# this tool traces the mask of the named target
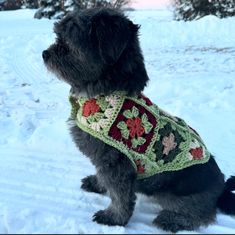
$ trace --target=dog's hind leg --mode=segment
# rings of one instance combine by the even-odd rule
[[[204,192],[199,194],[194,194],[186,196],[177,196],[170,194],[161,194],[157,196],[158,203],[162,206],[163,209],[155,219],[153,222],[156,225],[160,228],[166,231],[177,232],[183,230],[194,230],[200,227],[200,226],[207,225],[211,223],[215,220],[216,212],[216,206],[217,196],[212,192]]]

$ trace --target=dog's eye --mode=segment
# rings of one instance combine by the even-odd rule
[[[56,44],[62,45],[68,47],[69,47],[69,42],[62,38],[63,37],[58,37],[56,41],[58,43]]]
[[[65,55],[68,54],[69,50],[69,46],[62,40],[58,39],[56,45],[56,53],[61,56],[61,55]]]
[[[65,45],[69,47],[69,42],[66,40],[63,41]]]

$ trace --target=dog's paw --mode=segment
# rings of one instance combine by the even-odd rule
[[[105,188],[100,186],[98,183],[96,176],[97,175],[91,175],[87,177],[86,176],[83,180],[82,178],[82,183],[81,188],[86,191],[91,192],[102,194],[104,194],[106,192]]]
[[[96,223],[112,226],[118,225],[120,226],[124,226],[126,225],[128,221],[124,220],[125,219],[121,216],[116,214],[111,210],[107,209],[108,210],[101,210],[94,214],[93,219],[93,221],[98,222]]]
[[[153,222],[156,225],[163,230],[168,231],[175,233],[179,231],[186,230],[190,230],[188,231],[194,230],[194,228],[193,221],[189,221],[191,220],[185,215],[182,215],[172,211],[162,210],[160,213],[157,217]]]

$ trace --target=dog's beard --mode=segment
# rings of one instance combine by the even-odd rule
[[[44,62],[44,63],[48,71],[49,72],[56,76],[58,79],[66,83],[71,86],[71,93],[75,96],[79,98],[80,97],[88,97],[88,94],[86,90],[81,90],[80,85],[79,87],[78,82],[77,80],[75,81],[71,78],[69,74],[66,73],[66,71],[63,71],[58,68],[59,66],[63,66],[61,65],[58,66],[59,62],[56,62],[56,67],[52,61],[51,61]]]
[[[68,83],[68,79],[66,79],[70,77],[69,76],[66,72],[66,70],[64,70],[60,69],[64,67],[64,66],[61,60],[57,59],[57,56],[51,55],[51,56],[46,62],[44,59],[44,63],[48,71],[53,74],[59,79]]]

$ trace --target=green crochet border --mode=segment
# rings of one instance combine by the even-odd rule
[[[78,122],[77,118],[74,118],[78,127],[84,131],[99,139],[109,145],[117,149],[128,157],[132,163],[133,167],[137,170],[137,167],[134,160],[141,159],[144,163],[146,160],[146,156],[151,156],[153,146],[158,139],[159,138],[158,131],[162,123],[166,122],[170,123],[177,128],[185,138],[185,142],[181,143],[180,147],[182,151],[181,153],[177,155],[173,162],[178,162],[176,169],[172,163],[172,165],[162,164],[161,160],[153,163],[149,160],[148,164],[151,165],[147,172],[142,174],[138,174],[138,179],[143,179],[154,175],[158,173],[169,171],[175,171],[183,169],[194,165],[207,163],[206,162],[210,159],[210,155],[200,137],[194,133],[184,121],[184,126],[180,125],[175,121],[166,116],[159,116],[159,108],[155,105],[151,106],[147,106],[144,100],[141,100],[135,97],[122,97],[126,94],[123,92],[114,92],[113,94],[121,97],[121,102],[119,102],[118,107],[115,111],[114,119],[109,124],[109,129],[104,131],[108,133],[108,132],[120,111],[126,98],[132,100],[136,103],[144,107],[148,111],[152,114],[157,117],[158,123],[154,130],[154,136],[144,155],[130,149],[128,149],[126,145],[121,142],[119,142],[107,135],[106,136],[102,133],[96,131]],[[192,137],[196,139],[201,144],[202,144],[205,150],[205,157],[202,159],[194,161],[190,161],[184,162],[185,160],[186,154],[188,154],[188,148],[187,148],[192,140]],[[78,114],[80,110],[73,106],[74,105],[71,101],[72,108],[73,118],[75,109]]]

